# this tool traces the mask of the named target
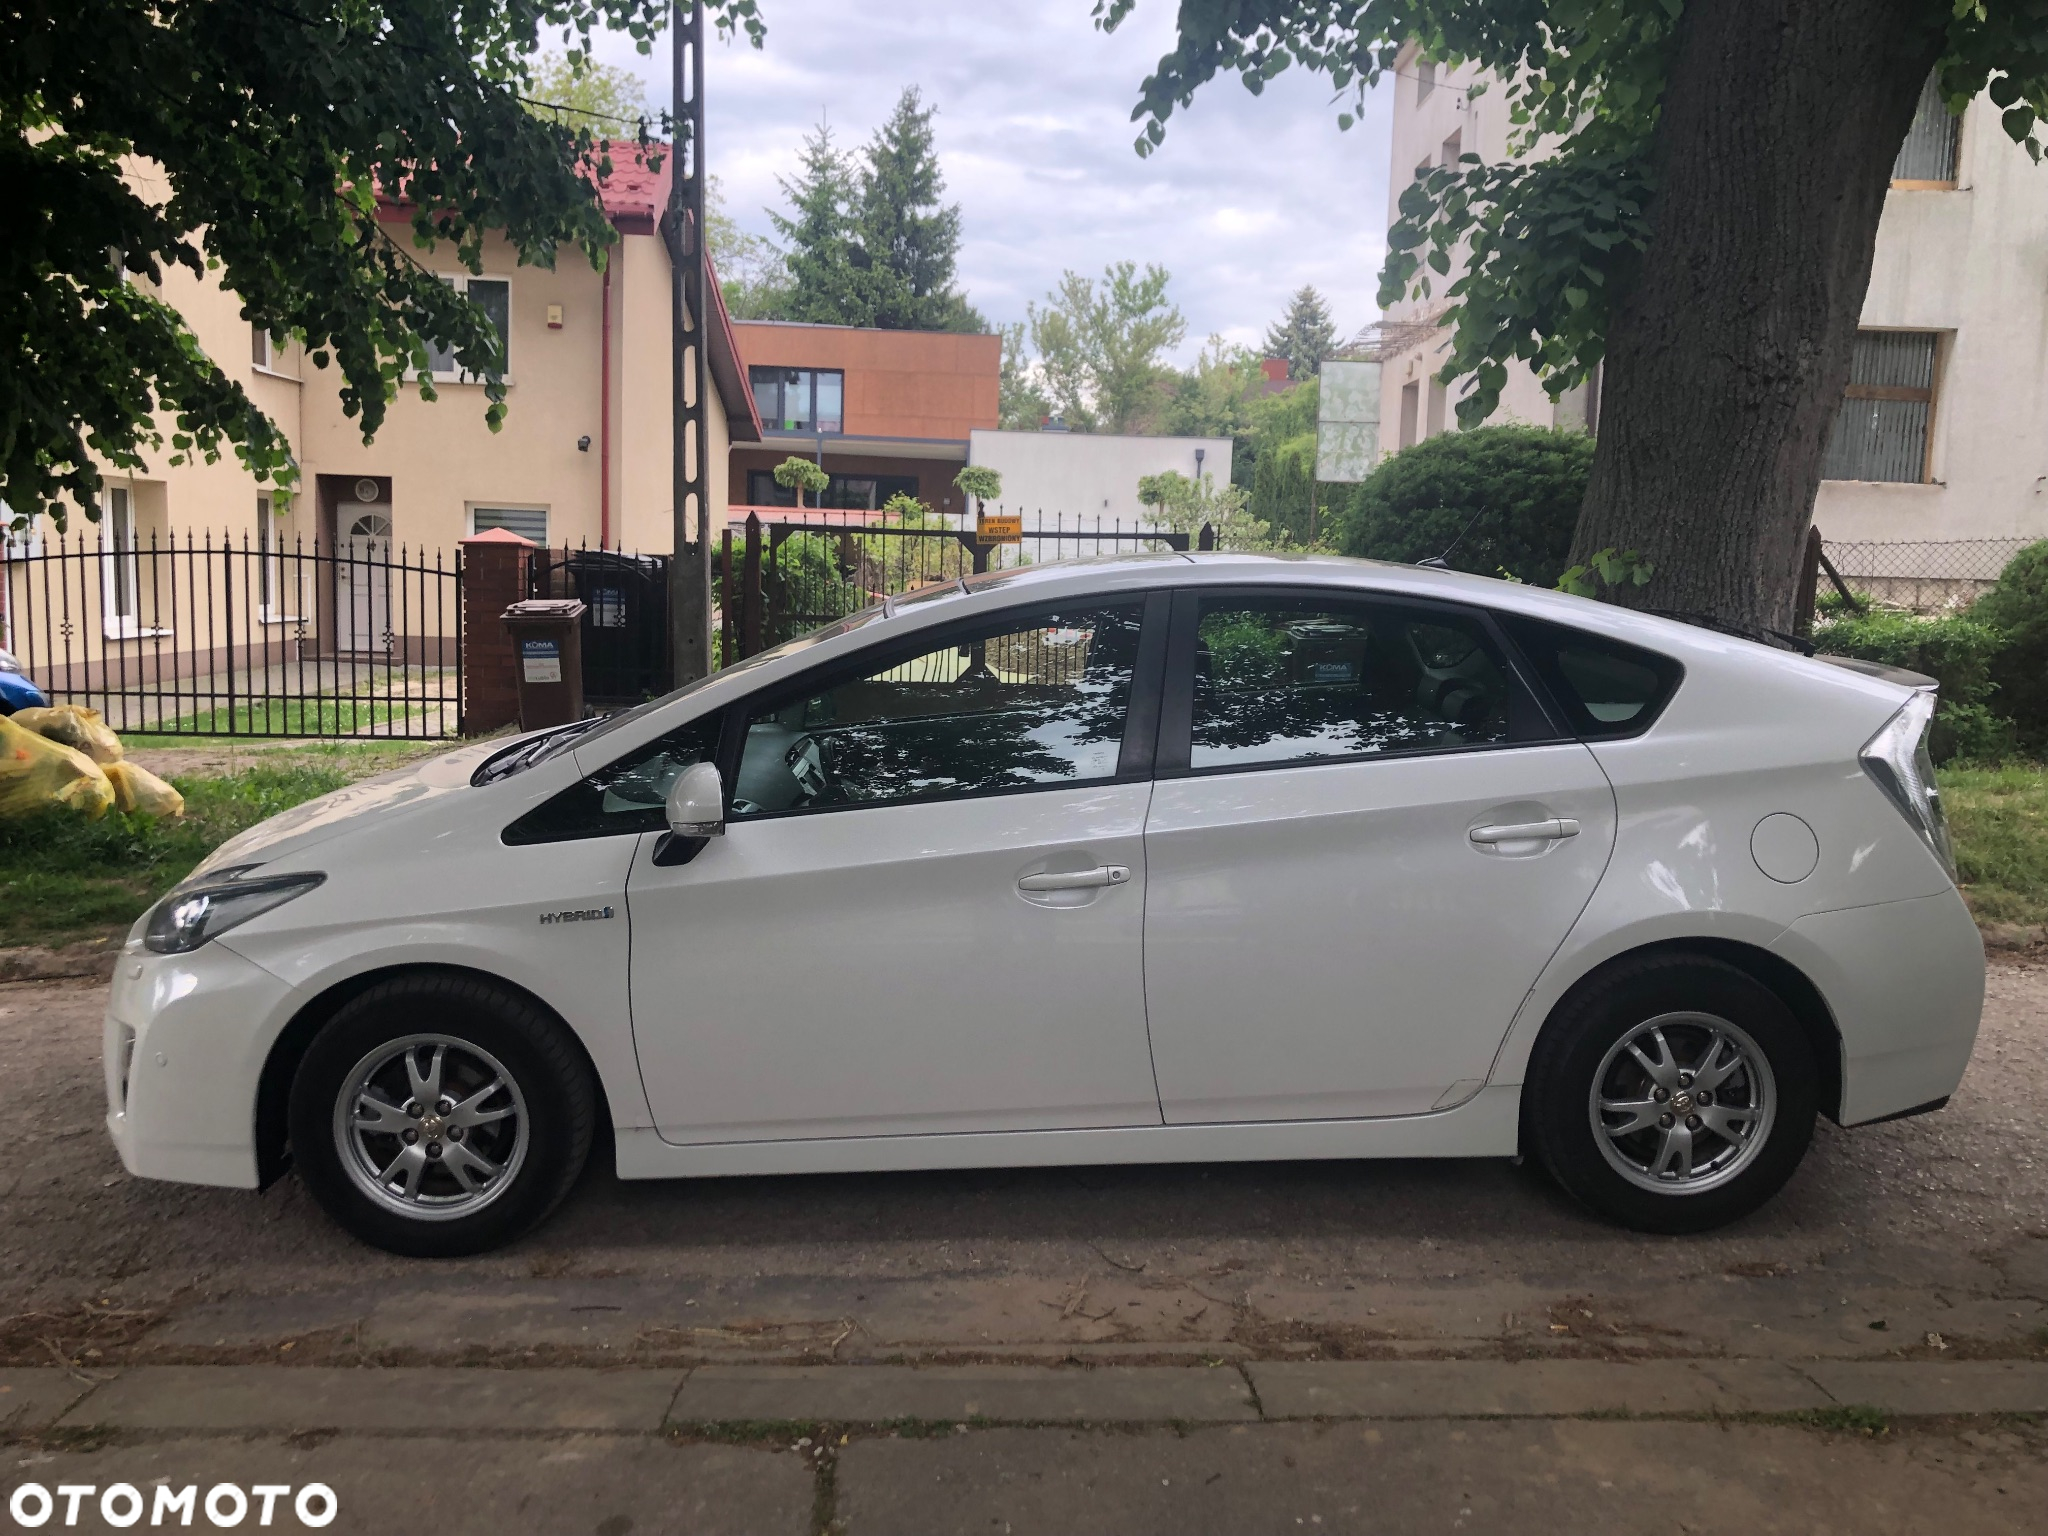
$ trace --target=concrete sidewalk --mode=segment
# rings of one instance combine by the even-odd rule
[[[1406,1530],[1636,1532],[1651,1506],[1694,1533],[1942,1528],[1945,1536],[2034,1530],[2048,1495],[2048,1425],[2018,1415],[2048,1415],[2048,1363],[1786,1362],[1696,1359],[1661,1362],[1281,1362],[1141,1367],[700,1366],[694,1369],[137,1367],[105,1372],[0,1370],[0,1498],[32,1482],[47,1490],[326,1484],[340,1505],[330,1531],[389,1531],[395,1519],[448,1536],[549,1532],[897,1536],[1040,1531],[1060,1536]],[[110,1530],[87,1491],[74,1529]],[[283,1504],[272,1528],[302,1528]]]
[[[270,1366],[147,1366],[92,1373],[33,1368],[0,1370],[0,1428],[18,1435],[42,1430],[198,1434],[391,1432],[395,1418],[476,1433],[643,1434],[748,1425],[944,1423],[1007,1424],[1237,1424],[1275,1421],[1615,1417],[1730,1419],[1864,1409],[1889,1417],[2048,1414],[2048,1362],[1813,1362],[1681,1360],[1615,1363],[1579,1360],[1266,1362],[1183,1367],[882,1366],[705,1366],[689,1369],[298,1368]]]

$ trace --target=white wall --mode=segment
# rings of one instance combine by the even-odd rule
[[[996,469],[1003,479],[1002,507],[1034,516],[1133,521],[1149,518],[1153,512],[1139,501],[1137,489],[1139,478],[1175,469],[1192,479],[1196,471],[1195,451],[1203,450],[1201,471],[1221,487],[1230,481],[1232,445],[1230,438],[1158,437],[975,429],[971,434],[970,463]]]

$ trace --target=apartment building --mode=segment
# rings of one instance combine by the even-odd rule
[[[2048,529],[2048,175],[2000,130],[1997,107],[1981,98],[1960,118],[1951,117],[1930,82],[1893,173],[1845,399],[1829,444],[1814,520],[1830,541],[1912,543],[2039,538]],[[1473,152],[1490,162],[1508,158],[1507,102],[1499,89],[1472,94],[1483,72],[1435,65],[1410,46],[1399,58],[1394,79],[1389,225],[1401,190],[1421,171]],[[1449,332],[1438,324],[1446,278],[1430,300],[1406,299],[1388,309],[1383,327],[1383,454],[1455,427],[1458,386],[1437,381]],[[1597,430],[1601,378],[1553,403],[1525,365],[1511,365],[1496,420]]]

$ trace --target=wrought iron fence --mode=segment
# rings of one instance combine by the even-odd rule
[[[1825,541],[1823,549],[1847,586],[1885,605],[1920,612],[1937,612],[1964,607],[1991,587],[2014,555],[2033,541],[2023,538],[1914,541]]]
[[[105,531],[10,543],[0,567],[0,632],[28,675],[54,700],[96,708],[116,731],[187,735],[432,739],[459,735],[462,726],[460,561],[371,539],[351,539],[343,550],[270,542],[267,527],[254,540],[213,535],[139,539],[122,548]]]
[[[1194,535],[1141,523],[1035,512],[1020,514],[1022,530],[1016,543],[981,544],[973,520],[928,514],[920,524],[906,525],[874,511],[825,509],[763,516],[753,511],[740,526],[726,526],[716,576],[721,616],[721,655],[736,660],[887,598],[974,573],[1072,557],[1214,546],[1208,529]]]

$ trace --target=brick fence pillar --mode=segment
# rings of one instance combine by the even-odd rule
[[[464,734],[477,737],[519,720],[516,659],[512,638],[500,615],[514,603],[528,598],[529,564],[535,546],[530,540],[503,529],[495,529],[460,541],[463,560],[462,638],[463,662]]]

